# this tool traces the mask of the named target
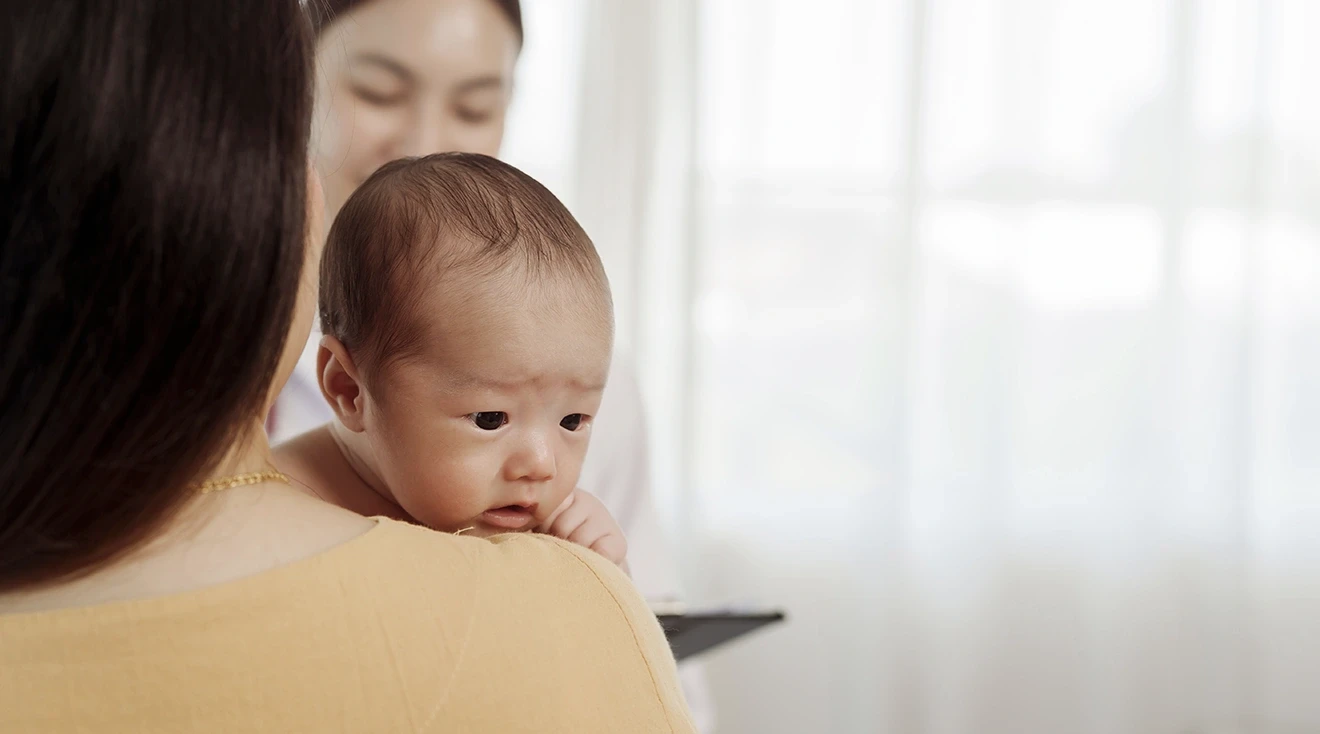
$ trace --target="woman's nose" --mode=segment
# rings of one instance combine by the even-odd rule
[[[417,157],[456,150],[453,133],[455,124],[442,105],[435,103],[427,103],[418,105],[411,127],[405,135],[399,152],[400,156]]]

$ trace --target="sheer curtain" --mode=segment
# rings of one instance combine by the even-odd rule
[[[709,658],[722,732],[1288,732],[1320,730],[1320,233],[1320,2],[1286,0],[540,0],[529,3],[529,45],[508,155],[555,185],[597,238],[616,287],[623,347],[641,364],[655,423],[660,492],[698,602],[767,602],[788,607],[792,623]]]

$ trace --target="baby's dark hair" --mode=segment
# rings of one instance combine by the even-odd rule
[[[456,283],[449,275],[478,280],[506,272],[522,273],[530,285],[547,276],[587,283],[597,305],[610,309],[609,288],[596,248],[571,213],[549,190],[519,169],[483,154],[444,153],[394,161],[378,169],[349,198],[333,222],[323,255],[320,277],[319,311],[323,333],[337,337],[354,355],[355,361],[368,367],[418,354],[423,333],[417,317],[431,285]]]

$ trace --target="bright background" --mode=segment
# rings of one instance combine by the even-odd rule
[[[507,155],[564,197],[599,245],[616,290],[622,351],[639,363],[651,413],[660,505],[683,555],[686,582],[697,603],[760,602],[786,606],[793,622],[707,658],[722,732],[1069,733],[1320,732],[1320,1],[1275,0],[526,0],[528,34]]]

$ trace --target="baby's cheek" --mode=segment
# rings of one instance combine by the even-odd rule
[[[465,489],[465,476],[446,471],[444,466],[429,466],[423,470],[414,472],[406,492],[410,495],[410,502],[435,523],[455,524],[465,522],[477,514],[469,500],[470,492]]]
[[[427,507],[430,515],[452,524],[466,524],[491,507],[491,503],[498,499],[492,491],[492,470],[479,452],[464,451],[457,447],[452,447],[453,451],[439,448],[431,452],[423,470],[416,477],[416,486],[422,495],[416,500]]]
[[[580,485],[582,468],[585,456],[585,450],[570,453],[560,461],[558,483],[568,485],[570,490]]]
[[[561,473],[554,483],[554,488],[548,497],[543,501],[552,507],[557,507],[565,501],[569,496],[578,486],[578,472],[570,472],[569,474]]]

